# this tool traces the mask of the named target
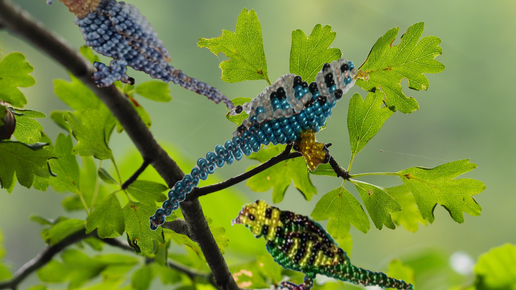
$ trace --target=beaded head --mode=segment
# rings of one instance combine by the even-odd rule
[[[272,228],[280,227],[283,225],[279,219],[280,215],[280,211],[275,207],[269,206],[265,201],[261,200],[257,200],[255,203],[244,205],[242,209],[234,220],[232,220],[232,225],[237,224],[241,224],[248,228],[254,235],[258,238],[264,235],[267,240],[269,235],[273,236],[273,231],[270,231],[267,229]]]

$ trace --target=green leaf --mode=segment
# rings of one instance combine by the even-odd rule
[[[397,260],[392,260],[389,264],[388,271],[388,275],[391,277],[398,279],[403,280],[408,283],[414,284],[415,280],[414,274],[414,270],[410,267],[409,266],[405,266],[401,261]]]
[[[250,116],[244,111],[243,110],[240,114],[233,116],[230,115],[229,112],[226,114],[226,118],[231,122],[235,123],[239,126],[242,124],[243,120],[247,119]],[[242,105],[245,103],[249,102],[253,99],[250,98],[240,97],[239,98],[235,98],[231,100],[235,106]]]
[[[108,139],[105,130],[105,124],[110,122],[110,116],[101,115],[100,110],[84,110],[75,114],[69,113],[65,115],[65,119],[72,129],[74,137],[76,138],[78,142],[74,147],[72,152],[81,156],[92,156],[98,159],[108,159],[112,158],[112,152],[107,143]]]
[[[100,201],[93,212],[89,215],[87,219],[86,232],[89,233],[98,228],[97,232],[99,237],[103,239],[106,238],[114,238],[123,234],[125,228],[124,215],[119,201],[114,192],[112,193]]]
[[[130,100],[131,104],[138,114],[142,120],[146,125],[147,129],[148,127],[149,129],[152,124],[152,120],[151,122],[150,116],[147,112],[133,97],[129,97],[129,102]],[[122,125],[120,124],[118,120],[116,120],[116,128],[117,132],[121,133],[124,129]]]
[[[329,48],[336,36],[336,32],[332,32],[330,24],[322,27],[322,24],[317,24],[308,38],[302,30],[296,30],[292,32],[292,45],[290,53],[290,73],[300,76],[307,82],[310,83],[314,81],[317,74],[325,63],[331,63],[331,61],[339,59],[341,55],[340,49],[336,48]]]
[[[46,144],[40,143],[29,145],[15,141],[0,141],[0,181],[2,188],[11,189],[15,180],[15,174],[18,181],[22,186],[29,188],[32,186],[36,176],[48,179],[50,176],[49,168],[47,162],[50,158],[54,158],[55,156],[51,151],[45,148]]]
[[[58,223],[49,229],[45,234],[45,239],[48,244],[54,245],[70,235],[80,230],[84,230],[85,225],[85,221],[78,219],[68,219]]]
[[[254,191],[259,192],[264,192],[272,188],[273,190],[273,202],[278,203],[282,201],[287,189],[293,180],[295,186],[305,198],[307,200],[311,200],[314,194],[317,194],[317,189],[313,186],[305,160],[302,158],[294,158],[279,163],[255,175],[248,180],[246,184]],[[251,154],[248,158],[257,160],[263,162],[270,160],[273,157],[284,151],[285,145],[262,148],[259,152]],[[252,166],[247,169],[248,171],[257,166]]]
[[[406,185],[400,185],[384,189],[399,203],[401,207],[401,211],[393,212],[391,216],[395,223],[399,225],[403,225],[406,229],[412,232],[416,232],[418,229],[418,223],[425,225],[427,225],[427,221],[422,217],[420,212],[418,208],[414,197],[412,193]]]
[[[225,249],[228,245],[229,244],[229,240],[225,235],[225,228],[218,226],[214,226],[211,218],[207,217],[206,217],[209,227],[220,251],[223,255],[225,253]]]
[[[401,210],[401,207],[383,188],[361,181],[354,180],[352,181],[360,195],[368,211],[371,218],[378,229],[382,229],[383,225],[391,229],[395,229],[396,227],[391,218],[391,213]]]
[[[66,191],[78,194],[80,185],[80,175],[79,166],[75,155],[72,154],[73,145],[71,136],[60,133],[57,138],[54,149],[57,159],[48,160],[52,170],[57,176],[51,179],[50,183],[55,190],[61,192]]]
[[[156,231],[151,231],[149,223],[149,217],[153,215],[155,211],[155,205],[150,206],[144,203],[141,203],[129,201],[123,210],[125,221],[125,230],[127,233],[128,240],[134,248],[136,248],[137,253],[144,255],[152,253],[154,249],[154,241],[160,243],[164,243],[163,230],[160,226]]]
[[[24,115],[15,115],[16,121],[16,125],[15,130],[13,134],[18,141],[25,143],[31,144],[35,143],[39,141],[41,137],[41,133],[43,130],[43,126],[36,120]]]
[[[131,285],[133,289],[138,290],[144,290],[149,289],[151,281],[152,281],[154,275],[150,266],[146,265],[136,270],[133,274],[131,280]]]
[[[224,29],[220,37],[208,39],[202,38],[198,41],[198,46],[207,48],[216,55],[221,52],[231,59],[224,61],[219,65],[222,71],[222,80],[232,83],[248,80],[259,80],[263,79],[270,83],[268,79],[267,65],[264,51],[261,27],[260,22],[254,10],[247,11],[244,7],[238,18],[236,26],[236,33]]]
[[[104,168],[100,168],[98,171],[99,177],[105,182],[109,184],[117,184],[117,182]]]
[[[91,48],[85,45],[84,45],[79,48],[79,52],[93,64],[95,61],[100,62],[100,60],[99,56],[95,54]]]
[[[67,266],[55,260],[51,260],[51,261],[37,271],[37,275],[39,279],[43,282],[56,283],[61,283],[66,281],[68,277],[70,270]]]
[[[52,111],[50,114],[50,118],[61,128],[71,133],[71,129],[70,127],[64,118],[70,111]]]
[[[347,119],[351,150],[353,154],[359,153],[365,146],[376,134],[381,128],[384,122],[392,115],[393,111],[386,107],[383,107],[383,93],[378,90],[375,93],[371,92],[367,94],[365,101],[362,98],[358,93],[354,94],[350,101]]]
[[[58,98],[59,98],[71,108],[75,110],[98,109],[101,104],[101,102],[95,94],[77,78],[71,74],[69,74],[71,82],[59,79],[54,80],[54,92]]]
[[[3,58],[0,62],[0,89],[0,99],[9,103],[16,107],[23,107],[27,102],[25,97],[18,87],[29,87],[35,85],[35,79],[28,74],[33,71],[33,67],[29,63],[25,61],[25,56],[20,53],[10,53]]]
[[[261,255],[257,257],[257,261],[256,261],[261,272],[263,276],[269,279],[271,279],[272,284],[278,284],[283,280],[284,276],[282,273],[283,269],[283,268],[272,259],[271,255]]]
[[[379,38],[371,50],[366,61],[360,68],[363,72],[359,73],[359,76],[364,73],[369,76],[367,80],[360,79],[355,83],[365,90],[370,91],[376,87],[380,87],[385,94],[385,102],[388,107],[399,110],[404,113],[409,113],[419,109],[419,105],[415,99],[408,97],[402,92],[401,79],[407,79],[409,88],[416,90],[428,90],[429,82],[424,73],[437,73],[444,70],[444,65],[434,59],[443,52],[439,44],[441,41],[438,37],[432,36],[425,37],[419,40],[424,30],[424,23],[420,22],[412,25],[402,37],[399,45],[391,46],[398,33],[399,28],[394,28],[390,30],[383,36]]]
[[[135,92],[145,98],[156,101],[163,102],[168,102],[172,100],[172,98],[170,95],[170,90],[168,84],[164,82],[160,81],[148,81],[140,84],[136,87]]]
[[[42,216],[38,215],[31,215],[30,218],[30,220],[37,223],[41,225],[46,225],[50,226],[53,225],[53,222],[50,220]]]
[[[370,229],[370,225],[369,220],[361,205],[351,193],[341,186],[327,193],[319,200],[311,214],[314,219],[319,221],[329,219],[327,227],[328,232],[336,239],[344,238],[350,229],[350,224],[352,224],[359,230],[365,233]]]
[[[516,289],[516,246],[508,243],[505,245],[493,248],[488,252],[480,256],[476,265],[474,271],[477,276],[477,289]]]
[[[169,189],[167,186],[157,182],[142,180],[137,180],[131,183],[127,189],[128,192],[139,201],[148,204],[155,206],[155,202],[162,202],[166,200],[167,196],[163,192]]]
[[[454,179],[455,177],[472,170],[478,166],[466,159],[451,162],[432,168],[414,167],[401,171],[397,173],[413,194],[422,216],[431,223],[434,221],[433,210],[437,204],[441,204],[450,214],[453,219],[459,223],[464,223],[463,211],[473,216],[480,216],[481,208],[472,196],[482,192],[485,188],[484,183],[473,179]]]
[[[337,177],[337,175],[329,163],[324,163],[326,164],[319,164],[315,171],[311,172],[310,173],[310,174],[317,175],[329,176],[333,177]]]
[[[237,265],[230,267],[230,270],[235,281],[238,287],[242,289],[260,289],[270,287],[272,283],[268,283],[264,280],[267,278],[262,272],[263,268],[259,268],[256,262],[253,262]]]

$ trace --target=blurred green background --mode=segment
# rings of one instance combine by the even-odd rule
[[[516,52],[516,2],[510,1],[274,1],[204,1],[130,0],[150,21],[172,55],[172,65],[190,75],[217,87],[229,97],[255,97],[267,84],[263,81],[228,84],[220,80],[219,62],[227,58],[223,55],[215,56],[207,49],[197,48],[198,38],[218,37],[223,29],[234,31],[237,17],[243,8],[255,9],[261,22],[270,81],[289,72],[289,58],[292,30],[301,29],[308,35],[316,24],[330,24],[337,35],[332,47],[341,48],[344,57],[361,65],[375,41],[392,27],[400,27],[400,35],[415,22],[426,22],[423,36],[434,35],[442,39],[443,56],[436,58],[447,67],[442,73],[428,76],[430,83],[429,91],[417,92],[408,89],[406,80],[402,81],[405,93],[417,99],[421,109],[412,114],[394,113],[378,134],[355,159],[352,172],[397,171],[416,165],[431,167],[457,159],[469,159],[479,167],[465,176],[486,182],[487,189],[475,198],[483,209],[480,217],[466,216],[464,225],[455,223],[440,205],[435,210],[435,222],[412,233],[402,228],[377,230],[374,226],[366,235],[352,228],[354,246],[352,262],[368,269],[383,270],[391,258],[407,257],[422,249],[437,249],[448,255],[461,250],[475,259],[492,247],[516,240],[514,232],[516,196],[513,192],[516,173],[514,166],[516,160],[514,131],[516,102],[511,84],[515,76]],[[198,95],[171,85],[173,101],[165,104],[139,99],[152,118],[152,131],[159,142],[174,145],[176,154],[191,164],[230,137],[235,126],[225,119],[226,109]],[[14,270],[40,252],[44,245],[39,236],[40,226],[28,221],[28,214],[38,214],[53,218],[65,213],[59,205],[62,196],[54,194],[50,188],[46,193],[25,189],[18,185],[10,196],[3,190],[0,202],[0,227],[4,233],[8,259]],[[25,90],[29,103],[26,108],[39,110],[49,115],[52,110],[68,109],[53,93],[52,79],[68,77],[66,71],[45,55],[4,31],[0,31],[0,51],[2,55],[15,51],[22,51],[34,68],[35,86]],[[47,6],[44,0],[14,0],[77,49],[85,42],[66,7],[58,0],[51,6]],[[218,193],[211,197],[200,199],[204,204],[218,199],[221,208],[209,210],[217,224],[225,227],[231,240],[227,256],[232,261],[232,241],[236,246],[244,240],[251,252],[263,246],[263,241],[254,239],[246,230],[230,226],[230,217],[235,217],[238,211],[234,205],[224,208],[224,204],[237,204],[230,194]],[[317,135],[319,141],[333,143],[332,154],[342,165],[347,166],[350,154],[346,125],[347,101],[343,100],[335,109],[326,129]],[[340,180],[327,177],[313,177],[319,193],[308,203],[291,185],[280,207],[309,215],[318,200],[328,191],[340,185]],[[134,148],[126,134],[114,134],[110,146],[120,163]],[[252,193],[243,183],[233,188],[241,194],[240,203],[253,201],[258,198],[271,202],[271,193]],[[228,179],[256,162],[245,160],[218,170],[219,179]],[[378,177],[365,180],[386,187],[400,184],[399,178]],[[41,122],[53,140],[61,130],[47,118]],[[130,70],[129,74],[139,82],[150,80],[146,74]],[[355,86],[347,96],[355,92],[363,92]],[[82,213],[74,216],[85,218]]]

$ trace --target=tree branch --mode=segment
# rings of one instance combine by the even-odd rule
[[[6,28],[24,38],[41,51],[47,54],[67,69],[93,91],[107,106],[113,114],[119,121],[145,160],[148,160],[170,187],[183,178],[184,173],[156,141],[130,103],[114,85],[104,88],[98,88],[91,78],[94,68],[73,48],[65,42],[62,38],[55,35],[46,29],[29,14],[13,4],[11,0],[0,0],[0,22],[4,24]],[[201,207],[196,197],[188,196],[187,200],[182,204],[181,208],[186,221],[190,224],[192,233],[198,238],[198,243],[206,257],[211,270],[218,285],[224,289],[239,289],[228,269],[227,265],[209,229]]]
[[[86,234],[84,230],[81,230],[67,237],[54,245],[49,246],[45,247],[43,251],[30,261],[26,263],[15,272],[12,279],[6,282],[0,283],[0,289],[11,289],[15,290],[18,286],[24,279],[35,271],[42,267],[47,263],[58,253],[62,251],[67,247],[90,236],[97,236],[96,230],[88,234]]]
[[[219,183],[199,188],[196,188],[189,194],[198,197],[203,196],[214,192],[219,191],[232,186],[241,182],[275,165],[280,162],[290,159],[300,157],[303,155],[299,152],[290,152],[293,145],[287,145],[284,151],[276,156],[254,168],[246,172]]]

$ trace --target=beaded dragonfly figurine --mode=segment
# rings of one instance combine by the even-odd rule
[[[374,272],[357,267],[351,264],[350,260],[345,251],[341,249],[320,224],[305,216],[288,211],[282,211],[278,208],[267,204],[262,199],[244,206],[232,224],[241,224],[248,228],[256,238],[264,237],[267,242],[266,248],[276,262],[284,268],[301,272],[305,274],[303,283],[299,285],[289,282],[283,282],[281,286],[291,290],[307,290],[312,287],[316,274],[320,274],[340,280],[368,286],[379,286],[383,288],[394,288],[402,290],[413,290],[413,285],[397,279],[389,277],[383,272]]]
[[[134,79],[126,75],[127,65],[136,70],[145,72],[153,78],[173,83],[204,96],[218,104],[222,100],[229,109],[234,108],[233,103],[217,89],[207,84],[189,76],[169,65],[170,55],[157,35],[152,26],[134,5],[114,0],[61,0],[76,17],[75,21],[84,37],[86,44],[101,54],[113,58],[109,66],[95,61],[94,66],[97,70],[92,76],[98,87],[106,87],[118,80],[125,83],[134,84]],[[48,5],[53,1],[47,1]]]
[[[253,152],[259,151],[262,145],[275,144],[289,144],[294,143],[296,148],[303,154],[310,169],[315,170],[318,165],[329,161],[330,156],[324,144],[316,142],[314,134],[320,130],[332,113],[332,109],[342,97],[355,83],[356,70],[352,62],[342,58],[325,65],[317,75],[315,81],[309,85],[299,76],[290,74],[280,77],[277,81],[248,103],[231,109],[230,114],[239,114],[245,111],[250,115],[233,133],[233,138],[225,142],[224,146],[216,145],[214,152],[208,152],[205,158],[198,159],[196,166],[170,189],[168,193],[168,198],[150,219],[151,229],[155,230],[160,225],[165,222],[165,217],[170,215],[197,185],[200,179],[206,180],[209,174],[213,174],[217,168],[241,159],[244,153],[247,157]]]

